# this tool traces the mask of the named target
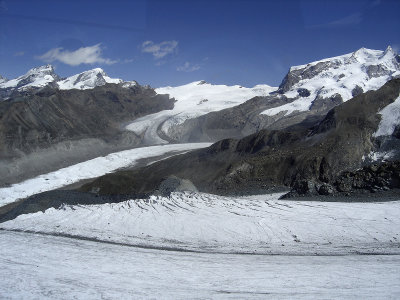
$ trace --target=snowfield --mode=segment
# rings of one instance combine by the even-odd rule
[[[248,88],[237,85],[233,86],[219,85],[213,85],[203,81],[198,81],[181,86],[175,87],[162,87],[155,90],[158,94],[167,94],[176,99],[173,109],[163,111],[139,118],[125,128],[139,134],[145,133],[148,143],[167,143],[157,134],[157,130],[161,130],[167,137],[170,128],[183,123],[188,119],[195,118],[213,111],[217,111],[239,105],[252,98],[258,96],[266,96],[278,88],[265,85],[257,85],[252,88]]]
[[[307,111],[317,97],[329,98],[337,94],[341,95],[344,102],[353,98],[352,91],[357,86],[361,87],[365,93],[370,90],[376,90],[383,86],[386,82],[399,75],[399,64],[396,59],[396,54],[390,46],[385,51],[362,48],[352,53],[322,60],[299,66],[292,67],[289,71],[297,71],[305,68],[304,72],[315,67],[319,63],[327,62],[331,65],[311,78],[304,78],[297,83],[287,92],[284,94],[287,98],[299,98],[290,103],[266,110],[262,114],[273,116],[283,112],[285,116],[297,111]],[[310,93],[309,97],[298,97],[298,89],[308,89]],[[375,69],[377,71],[370,71]]]
[[[96,242],[35,234],[0,231],[0,265],[1,271],[0,298],[7,299],[172,299],[398,299],[400,295],[400,256],[387,255],[383,256],[372,255],[328,256],[284,256],[190,253],[142,249]]]
[[[201,193],[174,193],[169,197],[152,196],[148,199],[132,200],[113,204],[68,206],[58,209],[51,208],[43,212],[21,215],[15,219],[0,224],[0,229],[17,230],[89,238],[107,242],[120,243],[142,247],[160,249],[175,249],[200,252],[308,255],[376,254],[400,254],[400,201],[375,203],[354,203],[291,201],[277,200],[281,194],[276,194],[241,197],[225,197]]]
[[[170,152],[183,151],[188,151],[206,147],[210,145],[209,143],[192,143],[190,144],[175,144],[156,146],[137,148],[109,154],[106,156],[97,158],[80,163],[29,179],[20,183],[14,184],[8,187],[0,188],[0,206],[16,201],[18,199],[27,197],[38,193],[55,189],[66,186],[84,179],[95,178],[122,168],[133,166],[138,160],[151,157],[156,157]]]

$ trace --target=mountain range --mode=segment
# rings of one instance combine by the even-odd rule
[[[400,159],[400,146],[400,57],[390,46],[384,51],[361,48],[355,52],[290,68],[278,88],[263,84],[248,88],[240,86],[213,85],[204,81],[198,81],[181,86],[153,88],[140,85],[136,82],[110,78],[102,69],[97,68],[66,78],[58,76],[51,65],[31,69],[25,75],[9,80],[0,76],[0,159],[3,166],[0,171],[1,185],[10,184],[102,155],[134,147],[174,143],[212,142],[212,146],[163,160],[136,170],[127,170],[105,175],[87,183],[80,188],[80,192],[104,196],[122,194],[134,197],[157,193],[167,180],[188,180],[200,191],[226,195],[256,193],[274,188],[294,188],[292,195],[347,193],[357,189],[356,177],[363,181],[359,188],[372,190],[398,187],[400,176],[390,163],[386,170],[395,171],[375,182],[365,178],[377,175],[371,171],[352,173],[372,164],[380,164]],[[344,172],[350,172],[347,179],[343,179]],[[351,183],[343,189],[344,181]]]

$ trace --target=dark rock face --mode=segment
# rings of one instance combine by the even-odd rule
[[[310,108],[311,110],[319,112],[326,112],[332,108],[343,103],[343,100],[340,94],[334,94],[334,95],[328,98],[320,97],[322,96],[317,96],[315,100],[313,102]]]
[[[352,91],[352,96],[355,97],[363,93],[364,92],[362,88],[360,86],[356,85],[356,86]]]
[[[397,126],[396,126],[392,135],[394,137],[398,139],[400,139],[400,125],[399,125]]]
[[[324,119],[312,128],[296,127],[285,130],[264,130],[239,140],[229,139],[218,142],[207,149],[203,149],[168,159],[132,172],[117,173],[103,176],[81,189],[87,191],[97,188],[100,194],[129,193],[153,193],[164,179],[171,175],[190,180],[200,191],[221,194],[233,194],[249,189],[267,189],[274,186],[291,186],[298,185],[303,190],[314,193],[331,194],[336,177],[344,170],[355,170],[362,167],[362,157],[374,150],[373,133],[377,130],[380,120],[378,112],[397,98],[400,91],[400,80],[395,79],[389,82],[379,90],[366,93],[333,108]],[[315,188],[311,186],[310,182],[314,182]],[[347,184],[342,184],[344,190]]]
[[[312,78],[323,71],[336,66],[340,65],[340,62],[334,60],[328,61],[320,62],[314,65],[308,65],[302,68],[296,69],[291,69],[287,74],[283,80],[279,87],[279,92],[284,93],[288,91],[297,83],[301,80],[308,79]]]
[[[286,196],[285,194],[285,198],[289,198],[301,196],[313,196],[317,194],[318,194],[318,187],[314,181],[310,180],[296,180],[294,184],[291,191]]]
[[[309,97],[311,93],[310,92],[308,89],[303,88],[299,88],[297,91],[300,97]]]
[[[331,185],[325,183],[323,184],[322,184],[318,190],[318,193],[321,195],[331,195],[333,194],[335,190],[334,189]]]
[[[388,75],[390,72],[385,68],[381,65],[371,65],[367,67],[367,73],[370,78],[379,77],[384,75]]]
[[[372,164],[354,172],[345,172],[338,176],[334,184],[339,192],[348,192],[360,190],[366,190],[372,192],[376,192],[382,190],[394,189],[400,187],[400,161],[393,161],[391,162],[386,162],[379,164]]]
[[[376,164],[372,164],[354,172],[346,171],[341,174],[331,181],[331,184],[324,183],[319,185],[319,184],[309,180],[300,180],[296,182],[289,193],[283,196],[283,198],[288,198],[309,196],[316,195],[316,189],[319,195],[330,196],[343,194],[348,195],[352,193],[363,193],[368,192],[375,193],[381,191],[386,191],[392,189],[396,189],[400,188],[400,161],[392,161]]]

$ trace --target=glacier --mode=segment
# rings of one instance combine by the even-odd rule
[[[350,203],[340,202],[302,201],[278,200],[282,193],[239,197],[227,197],[201,193],[183,192],[172,193],[170,197],[152,196],[146,199],[140,199],[108,204],[64,206],[58,209],[50,208],[43,212],[21,215],[14,219],[0,224],[0,229],[36,232],[85,238],[146,248],[165,249],[173,249],[185,251],[215,253],[232,253],[290,255],[338,255],[361,254],[400,254],[400,201],[374,202],[369,203],[359,202]]]
[[[256,96],[267,96],[278,88],[266,85],[257,85],[251,88],[248,88],[237,85],[232,86],[222,85],[214,85],[201,80],[184,85],[175,87],[163,87],[155,89],[156,93],[161,94],[168,94],[176,100],[173,110],[166,110],[153,114],[142,117],[127,125],[126,129],[134,132],[137,134],[144,134],[147,143],[167,143],[165,136],[168,136],[169,130],[175,126],[183,123],[189,119],[195,118],[208,113],[221,110],[239,105]],[[158,131],[162,132],[164,137],[159,135]]]
[[[142,249],[126,246],[37,234],[16,232],[0,231],[0,265],[2,276],[0,284],[0,297],[7,299],[123,299],[129,298],[142,299],[293,299],[395,299],[400,297],[400,256],[388,255],[302,256],[279,256],[196,253]]]
[[[42,192],[60,188],[85,179],[95,178],[122,168],[133,166],[138,160],[151,157],[156,157],[168,153],[172,156],[174,152],[188,151],[206,147],[211,143],[192,143],[190,144],[172,144],[138,148],[112,153],[106,156],[99,157],[60,169],[56,171],[41,175],[7,187],[0,188],[0,207],[17,200],[23,198]]]

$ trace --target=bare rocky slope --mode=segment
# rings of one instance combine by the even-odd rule
[[[381,145],[374,136],[380,121],[380,111],[398,98],[400,91],[400,78],[387,82],[380,90],[363,93],[344,103],[331,109],[321,122],[299,125],[281,130],[263,130],[239,140],[227,139],[220,141],[207,148],[165,160],[135,171],[125,171],[103,176],[82,187],[82,191],[93,192],[103,195],[128,194],[134,196],[154,193],[163,181],[172,175],[189,180],[201,191],[219,194],[252,193],[278,186],[294,186],[299,180],[311,180],[320,184],[327,183],[331,185],[343,171],[358,169],[369,162],[365,158],[373,151],[379,151]],[[399,139],[394,132],[392,139]]]
[[[81,90],[77,89],[62,90],[50,85],[40,88],[17,91],[13,91],[9,98],[0,102],[0,161],[2,166],[0,170],[0,186],[6,184],[47,172],[81,161],[112,152],[141,145],[142,137],[123,129],[125,123],[145,115],[172,108],[174,100],[165,95],[157,95],[153,89],[135,84],[125,88],[120,84],[105,83],[90,89]]]

